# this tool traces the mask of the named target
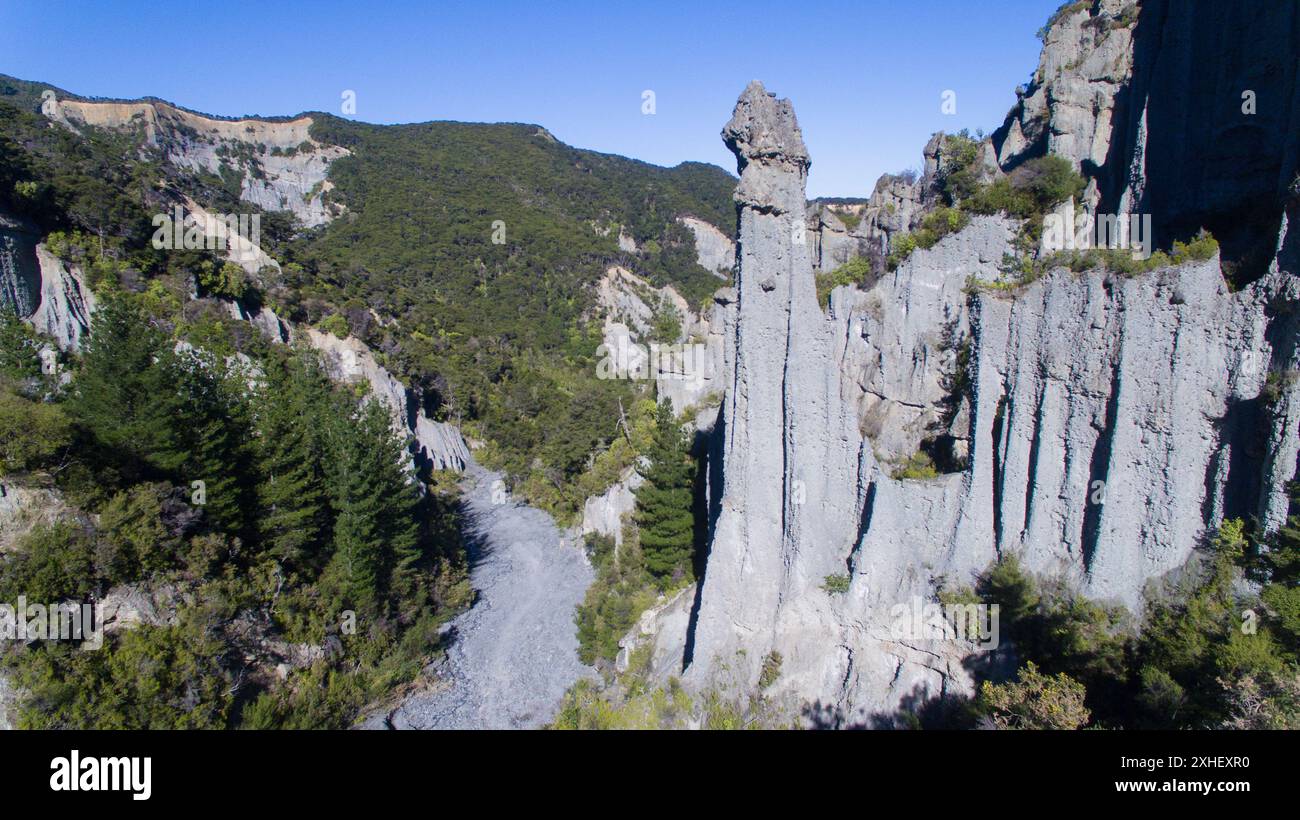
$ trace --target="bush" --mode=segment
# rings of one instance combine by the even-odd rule
[[[141,484],[114,496],[101,512],[100,523],[101,536],[97,556],[97,563],[102,574],[112,583],[124,582],[167,569],[174,564],[181,541],[173,536],[163,522],[161,497],[166,491],[165,485]]]
[[[635,538],[628,538],[615,557],[610,550],[612,539],[608,541],[597,539],[592,542],[594,561],[599,560],[596,581],[588,589],[583,602],[576,608],[575,619],[578,628],[579,656],[583,663],[593,664],[600,660],[611,662],[618,656],[620,641],[632,627],[643,612],[654,603],[659,594],[655,580],[646,569],[643,555]]]
[[[892,477],[899,480],[928,480],[938,477],[939,472],[931,456],[924,452],[918,451],[895,468],[892,473]]]
[[[969,224],[970,215],[956,208],[940,207],[928,213],[923,219],[921,228],[911,234],[905,234],[898,237],[891,243],[891,252],[886,262],[890,270],[897,268],[917,247],[924,249],[931,248],[947,235],[958,232]]]
[[[97,588],[94,554],[94,540],[86,531],[70,523],[59,522],[51,525],[39,525],[19,540],[16,550],[0,563],[0,600],[14,602],[20,594],[32,602],[53,603],[64,600],[83,600]]]
[[[239,264],[227,261],[219,267],[206,262],[200,266],[198,278],[200,286],[209,294],[234,299],[244,299],[250,289],[246,272]]]
[[[870,261],[864,257],[857,257],[832,271],[816,273],[815,278],[818,304],[824,306],[828,305],[831,292],[838,287],[849,285],[861,285],[866,282],[871,272]]]
[[[48,464],[71,444],[72,437],[70,423],[60,407],[28,400],[0,386],[0,474],[30,470]]]
[[[830,595],[847,593],[850,587],[850,577],[846,574],[840,573],[828,575],[824,578],[821,588]]]
[[[890,239],[890,250],[887,260],[887,268],[892,271],[911,255],[917,246],[917,239],[911,234],[904,233]]]
[[[1069,730],[1081,728],[1090,721],[1090,712],[1084,705],[1085,687],[1063,673],[1053,677],[1042,674],[1033,662],[1028,662],[1020,671],[1016,682],[1003,684],[983,683],[980,690],[980,707],[993,728],[1002,729],[1036,729]]]
[[[319,329],[332,334],[340,339],[344,339],[350,334],[350,329],[346,319],[341,313],[332,313],[322,319],[318,324]]]
[[[783,661],[782,655],[774,650],[765,656],[761,669],[758,684],[760,691],[768,688],[774,684],[779,678]]]

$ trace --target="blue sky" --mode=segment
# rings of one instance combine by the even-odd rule
[[[921,149],[932,131],[997,127],[1037,64],[1039,44],[1034,35],[1061,0],[859,0],[855,2],[557,2],[530,3],[490,0],[476,2],[221,0],[208,3],[70,2],[63,0],[0,0],[0,71],[90,96],[158,96],[197,110],[221,115],[286,114],[319,109],[339,114],[343,91],[356,91],[356,119],[381,123],[439,120],[535,122],[569,144],[669,165],[691,159],[735,167],[718,135],[740,91],[751,78],[793,101],[813,160],[809,196],[866,196],[881,173],[919,166]],[[957,115],[941,113],[943,91],[956,91]],[[655,92],[655,114],[641,114],[645,90]]]

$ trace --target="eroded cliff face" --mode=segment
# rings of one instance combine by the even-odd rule
[[[161,151],[168,161],[180,167],[224,177],[232,172],[240,177],[240,198],[269,211],[291,211],[307,228],[323,224],[337,215],[337,209],[324,202],[323,195],[332,187],[326,176],[331,162],[349,153],[345,148],[315,142],[310,136],[311,116],[288,120],[224,120],[205,117],[159,101],[103,102],[64,100],[56,102],[51,118],[74,130],[85,125],[122,130],[137,129],[143,144]]]
[[[431,419],[422,411],[418,397],[377,362],[368,346],[354,337],[341,338],[314,328],[307,328],[299,333],[311,347],[319,351],[331,378],[340,382],[364,382],[369,386],[370,394],[383,403],[390,413],[395,431],[414,440],[411,449],[416,466],[440,470],[464,471],[471,460],[469,449],[459,429],[453,425]]]
[[[1296,241],[1285,218],[1268,273],[1236,293],[1228,290],[1217,259],[1134,276],[1058,269],[1023,287],[999,288],[1001,255],[1011,249],[1014,224],[987,216],[908,260],[865,292],[847,286],[832,293],[829,315],[816,306],[809,249],[803,222],[802,189],[809,161],[791,106],[751,84],[723,135],[738,157],[740,250],[734,318],[729,322],[726,392],[716,431],[710,466],[711,537],[705,572],[690,618],[666,618],[653,629],[655,671],[662,676],[683,669],[690,687],[754,691],[764,658],[779,652],[782,673],[766,693],[819,720],[864,724],[908,701],[970,690],[973,643],[902,638],[892,631],[896,607],[932,601],[942,583],[966,583],[998,557],[1014,553],[1034,572],[1065,579],[1087,595],[1141,610],[1144,586],[1184,564],[1194,548],[1227,516],[1256,517],[1267,529],[1285,518],[1284,484],[1293,474],[1300,445],[1300,394],[1290,373],[1300,369]],[[922,481],[895,477],[901,459],[941,440],[948,449],[950,471]],[[846,574],[847,591],[828,591],[826,580]]]
[[[51,337],[59,348],[66,351],[79,349],[83,338],[88,333],[90,318],[95,306],[95,295],[85,283],[81,269],[54,256],[40,241],[39,229],[29,222],[0,213],[0,309],[12,310],[18,317],[26,320],[39,332]]]

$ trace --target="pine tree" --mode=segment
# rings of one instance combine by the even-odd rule
[[[694,464],[690,456],[687,440],[675,418],[669,402],[660,402],[657,412],[655,436],[648,457],[651,463],[645,475],[645,482],[636,492],[638,509],[635,518],[640,534],[640,542],[648,570],[664,585],[674,578],[690,577],[694,530],[693,500]]]
[[[42,368],[39,353],[42,344],[28,326],[21,320],[9,305],[0,305],[0,376],[18,380],[36,377],[41,374]]]
[[[170,407],[175,387],[164,382],[156,362],[167,353],[162,335],[150,325],[144,315],[124,297],[108,297],[103,300],[94,315],[81,369],[74,383],[68,404],[71,416],[90,432],[98,442],[125,462],[142,461],[163,442],[171,438],[174,426],[166,412]]]
[[[214,527],[232,534],[244,534],[252,505],[252,468],[246,433],[249,425],[237,375],[227,374],[223,363],[211,357],[202,358],[195,352],[162,355],[156,367],[171,387],[152,408],[153,426],[161,432],[147,460],[184,485],[193,489],[195,481],[202,481],[206,517]]]
[[[388,413],[377,400],[367,400],[350,424],[333,429],[335,471],[332,476],[331,499],[336,512],[332,569],[351,605],[364,609],[376,609],[386,591],[406,580],[419,555],[418,523],[415,517],[416,493],[406,474],[404,445],[391,429]]]
[[[258,435],[258,532],[263,548],[279,561],[292,565],[301,565],[317,552],[328,522],[323,471],[323,440],[319,430],[320,413],[328,412],[331,399],[328,382],[308,357],[268,363],[265,389],[259,394],[256,419]]]

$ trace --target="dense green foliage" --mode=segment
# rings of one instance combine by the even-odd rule
[[[286,275],[268,290],[270,302],[293,319],[315,323],[325,314],[345,318],[349,331],[383,352],[386,366],[425,391],[431,409],[493,444],[483,458],[508,472],[525,497],[553,510],[575,509],[580,500],[567,490],[581,475],[592,451],[611,445],[619,399],[629,404],[634,394],[629,383],[595,377],[600,326],[591,315],[591,287],[612,263],[622,264],[657,285],[672,284],[693,304],[703,303],[721,283],[696,263],[693,237],[675,218],[694,214],[730,232],[734,224],[733,177],[714,167],[687,163],[670,170],[562,145],[536,126],[437,123],[382,128],[321,116],[312,130],[316,139],[345,146],[353,153],[332,165],[330,197],[347,207],[347,215],[285,247]],[[636,254],[618,249],[620,231],[639,244]],[[398,321],[380,326],[371,319],[370,308]]]
[[[18,719],[30,727],[154,728],[247,725],[347,726],[365,705],[418,673],[438,647],[436,625],[469,602],[464,560],[450,501],[432,493],[421,496],[405,464],[405,442],[393,434],[387,414],[377,402],[332,386],[309,350],[267,351],[255,365],[223,360],[177,344],[145,314],[139,295],[107,293],[95,315],[90,339],[65,399],[30,400],[7,393],[0,396],[29,426],[47,414],[59,414],[75,447],[53,446],[62,462],[42,478],[99,520],[70,520],[34,527],[0,563],[0,599],[50,602],[98,597],[123,584],[177,594],[175,621],[118,632],[98,652],[84,652],[56,642],[14,648],[3,657],[25,691]],[[256,634],[324,649],[284,682],[269,674]],[[23,456],[29,470],[52,464],[52,452]]]
[[[658,592],[653,578],[647,571],[644,558],[634,532],[629,531],[620,547],[616,549],[612,538],[596,535],[588,536],[588,553],[597,572],[597,579],[588,590],[575,615],[579,642],[579,657],[584,663],[593,664],[600,660],[612,662],[619,652],[618,643],[631,628],[642,612],[654,603]]]
[[[636,490],[637,506],[635,517],[647,569],[664,587],[690,581],[695,523],[693,512],[694,498],[695,465],[690,455],[687,438],[667,401],[662,401],[656,417],[656,432],[651,449],[646,454],[651,463],[644,476],[645,483]]]
[[[268,302],[284,317],[360,338],[380,353],[382,364],[422,392],[428,411],[458,422],[489,445],[480,458],[508,472],[514,490],[551,511],[572,512],[582,501],[576,488],[593,452],[613,445],[618,403],[631,404],[638,391],[629,382],[595,377],[601,322],[592,313],[592,286],[611,264],[622,264],[657,285],[672,284],[694,305],[704,303],[721,282],[697,264],[693,236],[676,218],[693,214],[729,233],[734,229],[733,177],[717,167],[689,162],[670,169],[562,145],[538,126],[437,123],[379,127],[314,113],[313,137],[351,152],[331,166],[329,199],[347,209],[343,217],[320,229],[296,233],[291,214],[262,212],[262,247],[285,264],[251,277],[204,251],[160,252],[149,246],[150,214],[170,212],[176,192],[188,194],[214,212],[260,212],[238,198],[240,177],[257,169],[222,146],[227,163],[217,175],[187,171],[165,161],[157,148],[141,148],[142,132],[85,128],[79,136],[37,114],[45,86],[0,76],[0,209],[32,218],[50,237],[50,250],[81,265],[91,283],[147,291],[155,303],[152,313],[171,322],[184,305],[185,335],[216,355],[244,352],[247,338],[183,304],[189,293]],[[637,242],[636,253],[619,249],[620,233]]]
[[[980,157],[982,135],[963,132],[945,135],[941,145],[934,183],[940,203],[924,216],[920,228],[913,232],[891,237],[887,266],[892,271],[917,248],[930,248],[946,235],[959,231],[968,224],[971,215],[1003,213],[1023,221],[1020,244],[1027,251],[1035,246],[1042,229],[1043,216],[1058,204],[1081,194],[1087,182],[1063,157],[1051,155],[1030,159],[1007,174],[991,181],[985,181],[986,170]]]
[[[694,497],[694,479],[697,466],[689,450],[681,421],[675,418],[667,401],[656,406],[645,401],[639,409],[650,412],[649,424],[636,423],[635,452],[643,458],[644,483],[636,490],[637,510],[623,528],[623,544],[616,548],[613,538],[593,535],[588,537],[588,553],[598,574],[576,613],[581,658],[584,662],[613,661],[619,650],[618,643],[647,608],[653,604],[661,593],[670,593],[691,582],[694,576],[695,541],[700,523]]]
[[[872,273],[870,261],[865,257],[857,257],[829,272],[819,272],[815,274],[815,280],[818,304],[824,307],[828,306],[831,292],[838,287],[846,285],[865,285]]]
[[[1023,665],[1013,682],[985,681],[979,697],[965,708],[944,713],[959,724],[979,720],[999,728],[1078,728],[1089,725],[1110,728],[1294,728],[1300,726],[1300,654],[1289,606],[1296,582],[1290,571],[1298,543],[1291,527],[1283,530],[1267,552],[1253,558],[1245,528],[1239,521],[1226,521],[1203,555],[1191,561],[1180,580],[1151,588],[1140,630],[1123,609],[1105,606],[1072,593],[1063,583],[1047,583],[1028,575],[1010,555],[982,574],[973,590],[950,590],[939,596],[946,601],[982,601],[1000,606],[1001,641],[1010,642]],[[1243,571],[1264,579],[1262,593],[1256,596],[1242,585]]]
[[[1219,251],[1218,241],[1208,231],[1202,231],[1189,242],[1175,241],[1170,252],[1157,250],[1145,258],[1134,258],[1133,251],[1121,249],[1093,248],[1086,250],[1061,251],[1039,257],[1007,255],[999,267],[1007,278],[996,283],[973,280],[969,283],[972,289],[1014,290],[1032,282],[1054,268],[1065,267],[1077,273],[1100,270],[1131,276],[1197,261],[1203,262],[1214,258]]]

